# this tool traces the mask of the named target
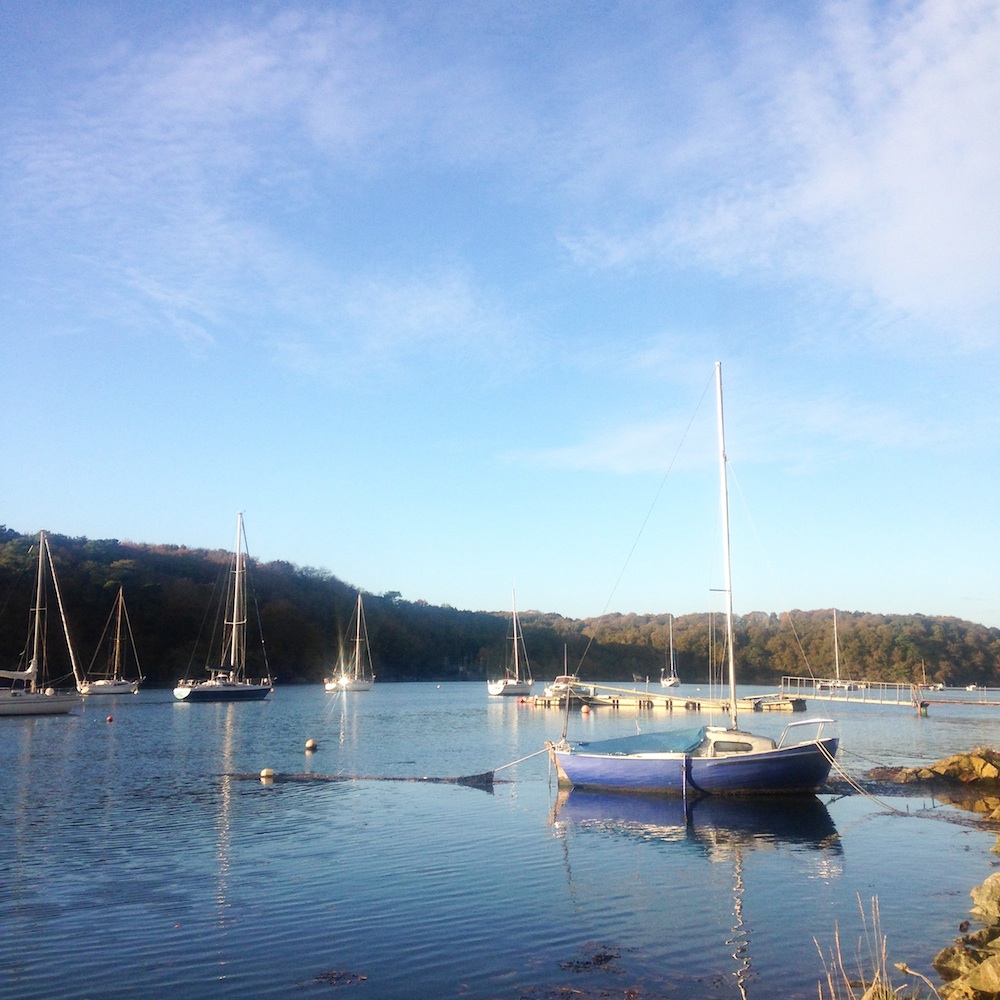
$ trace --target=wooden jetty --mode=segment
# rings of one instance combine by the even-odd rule
[[[683,693],[672,687],[661,692],[644,689],[618,687],[600,684],[573,685],[570,706],[608,707],[614,709],[664,709],[668,711],[729,712],[729,701],[725,698],[702,697],[701,692]],[[807,708],[804,698],[779,692],[743,696],[737,699],[737,709],[744,711],[803,711]],[[553,707],[565,704],[565,695],[549,697],[543,694],[526,699],[538,707]]]
[[[806,698],[823,701],[875,705],[896,705],[910,707],[925,707],[935,705],[958,705],[992,707],[1000,707],[1000,700],[988,700],[1000,697],[1000,689],[978,689],[964,697],[966,689],[939,689],[916,684],[860,681],[843,682],[841,687],[826,687],[827,681],[813,677],[784,676],[781,683],[782,696]]]

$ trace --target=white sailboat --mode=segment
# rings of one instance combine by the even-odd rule
[[[80,676],[46,533],[42,531],[39,536],[34,606],[29,613],[28,638],[16,670],[0,670],[0,678],[11,681],[10,686],[0,687],[0,716],[49,715],[66,714],[82,703],[77,691],[58,691],[48,686],[47,631],[47,578],[51,580],[56,597],[66,645],[75,679],[79,682]]]
[[[85,696],[136,694],[143,679],[136,649],[133,633],[124,598],[124,589],[120,588],[97,649],[84,677],[78,684],[78,691]],[[103,671],[98,671],[95,666],[99,653],[107,648],[107,661]],[[136,674],[134,678],[124,676],[129,654]]]
[[[174,698],[184,702],[256,701],[265,699],[273,690],[273,682],[265,661],[266,676],[257,680],[249,679],[246,674],[247,585],[247,558],[244,550],[245,538],[242,513],[238,514],[235,553],[231,571],[233,586],[227,598],[220,666],[208,666],[209,678],[205,680],[182,679],[173,690]]]
[[[504,676],[487,682],[488,694],[492,696],[527,696],[531,694],[533,683],[529,663],[519,622],[516,605],[516,595],[512,599],[512,653]]]
[[[360,592],[357,598],[354,615],[351,623],[354,634],[352,655],[349,661],[340,663],[338,672],[324,681],[325,690],[329,692],[342,691],[370,691],[375,680],[362,598]]]
[[[837,610],[833,609],[833,638],[834,646],[835,678],[818,682],[817,688],[821,690],[856,690],[858,686],[856,682],[848,679],[842,679],[840,675],[839,644],[837,618]]]
[[[674,653],[673,636],[673,619],[671,614],[669,621],[669,652],[668,665],[669,673],[661,672],[661,686],[665,688],[671,688],[679,686],[681,682],[677,675]]]

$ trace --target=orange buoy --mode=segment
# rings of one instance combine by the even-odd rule
[[[588,704],[584,704],[581,708],[581,713],[584,714],[589,714],[590,712],[590,707]]]

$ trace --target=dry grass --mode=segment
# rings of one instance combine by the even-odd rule
[[[851,970],[845,964],[838,926],[835,926],[833,948],[828,959],[816,941],[824,971],[824,979],[819,982],[819,1000],[912,1000],[917,1000],[922,996],[939,998],[937,991],[926,977],[909,969],[904,963],[893,967],[904,975],[921,980],[930,992],[923,994],[920,986],[893,986],[889,972],[887,940],[882,931],[878,898],[872,897],[870,915],[866,913],[859,895],[858,902],[863,928]]]

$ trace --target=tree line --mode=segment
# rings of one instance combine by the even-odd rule
[[[232,552],[49,535],[49,540],[78,657],[86,667],[97,645],[119,587],[123,588],[147,685],[171,686],[183,676],[201,676],[210,657],[210,616],[229,580]],[[741,681],[776,685],[783,675],[833,676],[836,662],[842,678],[889,682],[1000,686],[1000,630],[950,617],[894,615],[838,610],[835,654],[833,609],[746,614],[736,617],[734,643]],[[684,683],[708,683],[722,672],[724,621],[719,613],[642,615],[615,613],[587,619],[569,619],[553,613],[520,610],[519,617],[534,677],[545,680],[564,672],[564,664],[583,679],[631,682],[635,677],[657,681],[666,664],[671,628],[677,670]],[[256,676],[265,664],[280,683],[319,683],[350,642],[349,625],[359,589],[325,571],[280,561],[263,563],[250,559],[251,607],[259,612],[264,642],[248,642],[248,672]],[[405,599],[397,592],[363,595],[368,634],[378,680],[481,680],[501,673],[510,650],[510,612],[467,611]],[[0,526],[0,658],[10,664],[24,647],[37,555],[37,539]]]

